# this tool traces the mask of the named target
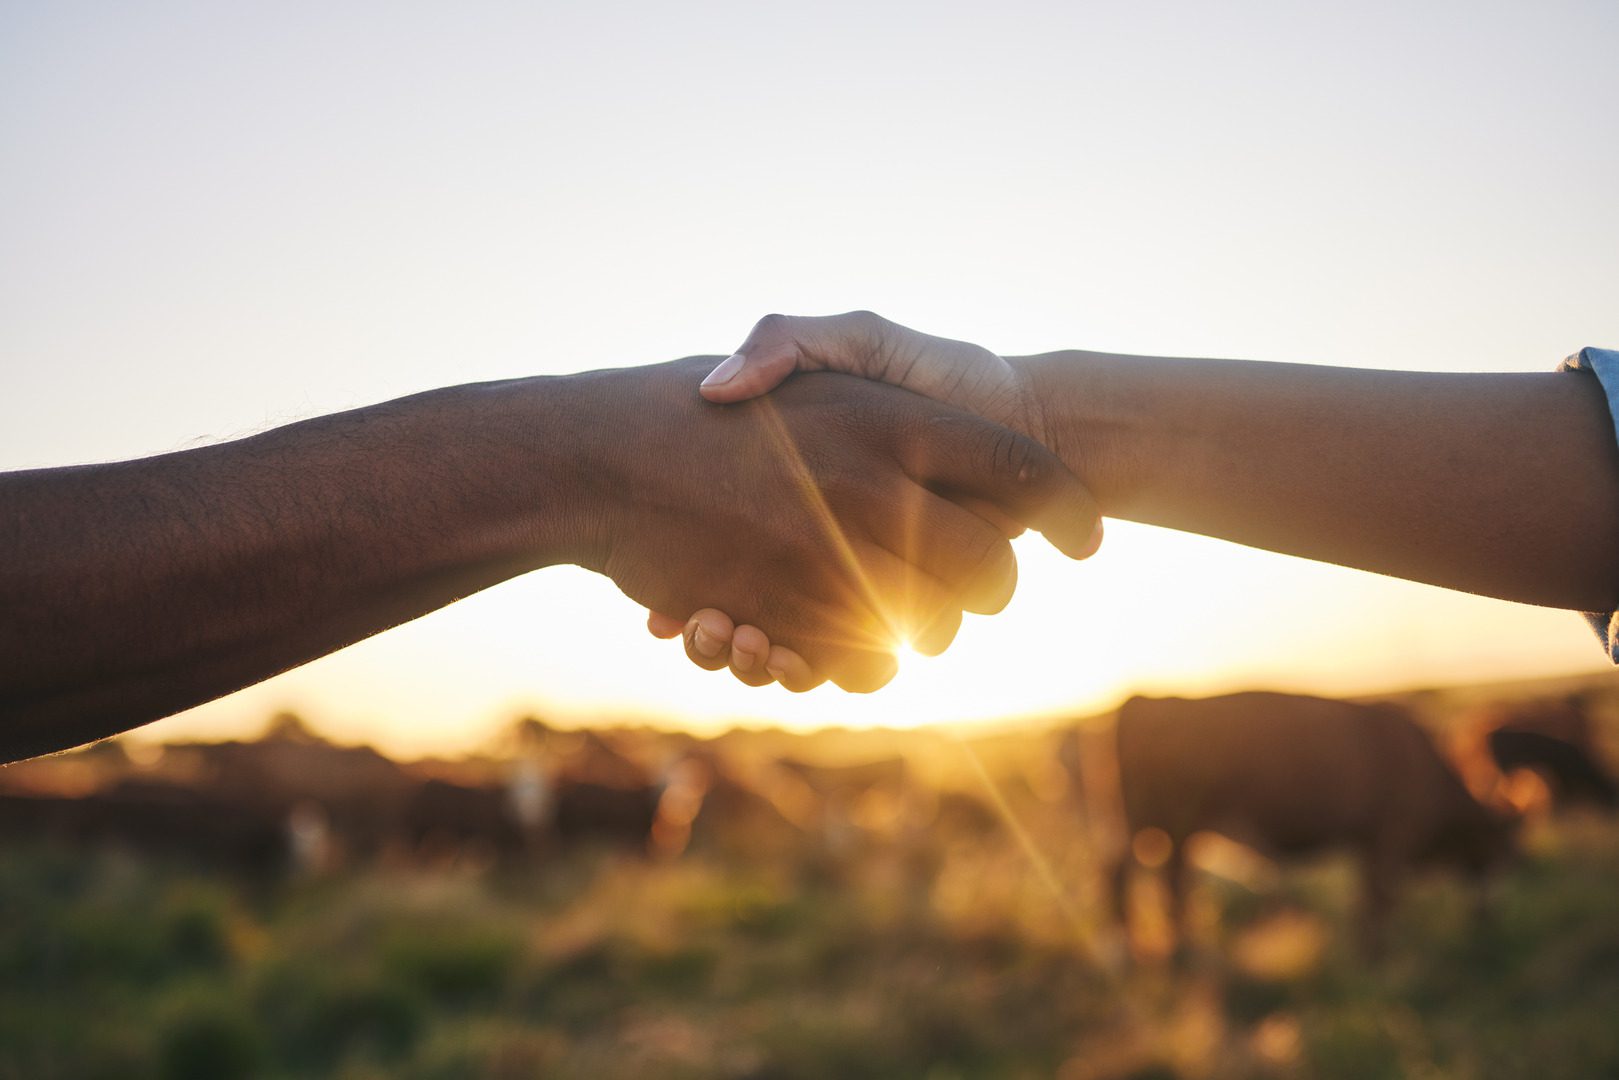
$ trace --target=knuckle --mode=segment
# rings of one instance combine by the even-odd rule
[[[1048,462],[1036,449],[1031,441],[1008,429],[998,427],[994,434],[994,459],[1002,476],[1023,488],[1038,487],[1048,479]]]
[[[880,377],[887,369],[892,358],[891,333],[893,326],[887,319],[869,310],[861,309],[847,313],[839,318],[851,343],[857,347],[862,373],[869,377]]]
[[[773,312],[765,315],[756,322],[751,337],[758,338],[768,338],[784,335],[788,325],[789,317],[780,313]]]
[[[858,309],[846,313],[839,318],[851,328],[869,334],[880,333],[886,330],[889,324],[885,318],[872,311],[865,309]]]

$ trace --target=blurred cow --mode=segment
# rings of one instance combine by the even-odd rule
[[[557,785],[553,827],[559,841],[565,845],[587,842],[607,843],[640,850],[645,849],[652,831],[662,793],[661,787],[645,781],[635,786],[618,786],[585,781],[564,780]]]
[[[29,819],[57,841],[82,846],[121,846],[148,853],[189,855],[244,870],[275,872],[288,868],[315,869],[375,851],[408,797],[413,781],[394,763],[370,748],[333,745],[310,732],[294,715],[276,716],[261,740],[170,744],[137,763],[120,753],[118,769],[101,769],[90,784],[73,760],[87,755],[66,755],[66,784],[52,783],[55,759],[40,762],[31,802],[9,801],[0,811],[0,832],[15,833],[14,820]]]
[[[345,746],[332,743],[312,732],[292,713],[275,716],[261,740],[168,744],[151,774],[154,779],[230,808],[232,814],[279,820],[296,868],[314,871],[377,856],[391,843],[418,782],[396,763],[368,746]]]
[[[1131,698],[1118,711],[1116,733],[1118,779],[1128,835],[1139,842],[1127,846],[1112,875],[1116,911],[1128,930],[1128,878],[1144,836],[1154,839],[1165,864],[1173,920],[1183,927],[1187,838],[1207,829],[1279,859],[1335,849],[1351,851],[1359,861],[1364,895],[1362,934],[1367,951],[1378,951],[1384,921],[1399,883],[1413,868],[1448,865],[1479,879],[1510,851],[1515,821],[1477,802],[1405,709],[1271,693],[1245,693],[1201,700]]]
[[[552,728],[536,718],[526,718],[515,724],[510,739],[515,753],[506,772],[505,813],[516,826],[530,851],[545,852],[584,844],[616,846],[634,850],[646,850],[664,788],[641,762],[624,748],[629,740],[588,730],[565,731]]]
[[[112,848],[149,856],[194,860],[212,868],[256,876],[286,869],[291,854],[283,816],[260,806],[245,806],[212,793],[173,784],[123,780],[83,795],[0,794],[0,841],[42,843],[65,848]]]
[[[1556,809],[1585,805],[1610,810],[1619,805],[1619,786],[1604,765],[1591,726],[1587,697],[1575,694],[1562,698],[1491,709],[1477,720],[1493,766],[1508,778],[1517,770],[1528,770],[1543,781]]]
[[[525,838],[518,823],[509,811],[505,792],[499,787],[462,785],[430,777],[416,785],[405,805],[397,828],[413,857],[439,861],[454,859],[465,852],[491,859],[510,858],[526,849]]]

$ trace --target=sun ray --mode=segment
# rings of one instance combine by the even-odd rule
[[[758,411],[769,427],[773,441],[788,467],[794,483],[802,495],[838,559],[856,586],[859,601],[878,619],[888,637],[880,644],[855,640],[848,643],[861,648],[883,648],[891,651],[903,636],[903,621],[896,617],[867,573],[852,544],[832,510],[773,401],[767,397],[758,401]]]
[[[996,811],[1024,853],[1072,931],[1074,942],[1083,959],[1106,977],[1111,978],[1114,967],[1098,954],[1084,913],[1069,892],[1063,888],[1050,861],[1018,818],[972,744],[958,734],[955,739],[972,765]]]

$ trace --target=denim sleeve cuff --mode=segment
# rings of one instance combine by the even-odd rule
[[[1610,418],[1619,424],[1619,351],[1588,347],[1561,362],[1559,370],[1593,375],[1602,387],[1609,407]],[[1586,613],[1585,617],[1607,649],[1610,659],[1619,665],[1619,611]]]

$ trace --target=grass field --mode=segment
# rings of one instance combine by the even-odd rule
[[[1524,855],[1495,886],[1491,921],[1475,926],[1468,892],[1445,878],[1420,882],[1401,903],[1388,956],[1368,965],[1352,949],[1350,868],[1333,860],[1283,872],[1257,887],[1202,873],[1194,892],[1192,950],[1180,966],[1146,955],[1121,976],[1092,963],[1099,927],[1086,888],[1091,865],[1064,809],[1013,793],[1006,803],[1025,839],[1006,826],[918,844],[869,844],[846,853],[756,861],[694,851],[674,860],[588,849],[532,866],[498,867],[474,858],[354,868],[312,877],[244,877],[209,871],[192,862],[22,847],[0,850],[0,1078],[7,1080],[275,1077],[413,1078],[890,1077],[1323,1077],[1528,1078],[1619,1077],[1619,825],[1593,817],[1539,823],[1526,831]]]

